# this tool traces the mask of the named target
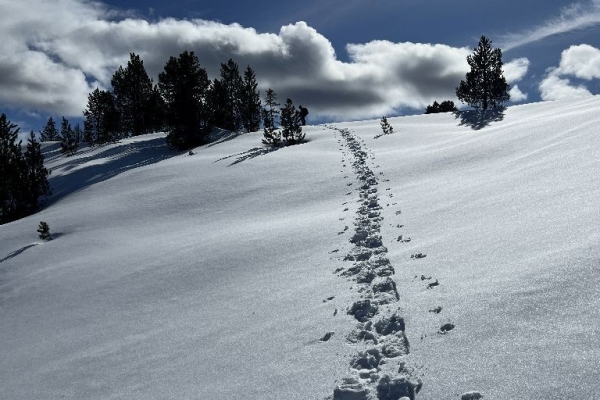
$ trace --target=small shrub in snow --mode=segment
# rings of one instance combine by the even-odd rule
[[[393,128],[389,123],[387,120],[388,119],[384,116],[381,120],[381,124],[382,130],[384,135],[391,134],[393,133]]]
[[[42,221],[41,221],[38,227],[37,231],[39,234],[39,238],[43,240],[51,240],[51,238],[49,226],[46,222]]]

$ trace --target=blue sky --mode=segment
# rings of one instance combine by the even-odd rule
[[[97,87],[110,89],[110,78],[118,66],[126,64],[130,52],[140,53],[150,75],[156,78],[168,57],[186,50],[194,50],[211,77],[217,76],[220,63],[232,57],[243,69],[248,64],[256,71],[261,89],[273,88],[282,100],[288,97],[310,109],[313,122],[332,121],[420,113],[433,101],[455,100],[454,90],[468,69],[466,59],[482,34],[488,36],[504,53],[505,75],[512,87],[512,104],[570,97],[589,96],[600,92],[600,0],[575,2],[557,1],[509,0],[492,5],[479,1],[402,1],[382,0],[375,2],[348,0],[278,2],[265,0],[252,2],[236,1],[211,2],[194,0],[162,1],[124,1],[44,0],[0,0],[0,36],[0,112],[4,112],[25,131],[40,130],[49,116],[79,119],[86,104],[87,94]]]

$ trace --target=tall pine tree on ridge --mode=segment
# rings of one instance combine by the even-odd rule
[[[456,90],[456,95],[458,99],[476,108],[486,110],[501,107],[504,102],[509,101],[510,97],[508,92],[510,88],[503,75],[502,51],[498,48],[492,49],[490,40],[483,35],[473,53],[467,57],[467,61],[472,69],[466,75],[466,80],[462,80]]]

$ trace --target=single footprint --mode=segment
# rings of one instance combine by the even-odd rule
[[[443,325],[440,328],[439,332],[442,334],[444,334],[454,329],[455,327],[455,325],[451,323],[447,323]]]
[[[432,289],[434,287],[438,286],[439,284],[438,280],[436,278],[436,281],[428,284],[427,287],[427,289]]]

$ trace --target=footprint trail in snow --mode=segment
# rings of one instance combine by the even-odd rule
[[[340,400],[396,400],[404,397],[413,400],[422,387],[422,382],[414,377],[412,372],[406,365],[405,356],[409,354],[410,346],[405,331],[405,324],[399,306],[400,298],[396,283],[391,277],[396,273],[387,256],[387,249],[383,244],[381,229],[383,218],[377,186],[379,181],[367,163],[374,157],[349,130],[330,127],[342,135],[343,144],[348,150],[344,157],[344,166],[349,163],[358,182],[359,206],[354,218],[354,231],[350,239],[353,246],[344,258],[351,266],[336,270],[338,274],[354,282],[353,287],[357,289],[359,299],[349,306],[347,312],[356,319],[357,325],[347,338],[348,342],[357,349],[357,353],[351,358],[348,374],[335,389],[333,395],[327,399]]]

